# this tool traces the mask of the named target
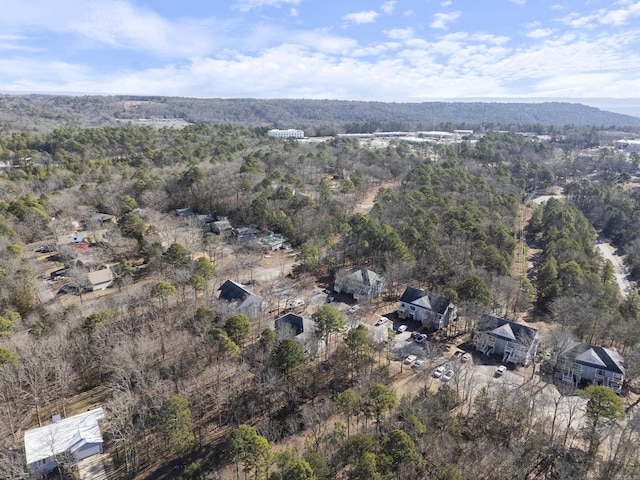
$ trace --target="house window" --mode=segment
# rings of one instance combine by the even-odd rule
[[[415,310],[416,309],[415,306],[411,306],[410,308],[411,310]]]
[[[596,375],[605,376],[605,371],[601,369],[596,369]]]

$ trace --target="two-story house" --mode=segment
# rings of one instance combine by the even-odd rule
[[[536,354],[540,338],[539,331],[534,328],[491,315],[485,314],[480,318],[473,340],[476,349],[486,355],[497,355],[502,357],[500,362],[527,365]]]
[[[399,301],[397,312],[399,318],[420,322],[426,327],[434,330],[438,330],[445,327],[457,318],[457,308],[448,298],[429,291],[425,291],[411,287],[407,287],[404,292]]]
[[[554,352],[551,359],[551,363],[555,368],[555,378],[574,387],[591,384],[605,386],[620,394],[624,380],[625,368],[623,357],[617,350],[584,343],[578,343],[562,352]]]
[[[362,267],[354,267],[336,272],[334,280],[334,292],[341,293],[351,294],[356,301],[362,298],[376,298],[386,291],[387,285],[386,279],[382,275]]]
[[[324,344],[318,337],[315,331],[315,323],[308,315],[299,315],[292,313],[288,313],[275,319],[274,323],[274,327],[277,337],[281,339],[286,338],[291,338],[299,344],[306,355],[313,357]]]
[[[236,305],[239,313],[243,313],[251,318],[255,318],[263,309],[264,302],[262,297],[253,293],[249,289],[242,285],[231,280],[226,280],[218,290],[219,292],[219,300],[223,300]]]

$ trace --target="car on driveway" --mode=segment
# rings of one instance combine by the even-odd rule
[[[446,369],[447,368],[443,365],[441,365],[434,370],[433,375],[434,378],[440,378],[443,374]]]
[[[464,363],[468,362],[471,358],[470,354],[466,353],[460,357],[460,361],[463,363]]]
[[[417,358],[416,355],[409,355],[404,359],[404,363],[406,364],[410,364],[414,362]]]
[[[406,331],[408,327],[407,326],[407,325],[402,324],[404,325],[400,325],[397,330],[398,333],[402,333]]]
[[[495,377],[499,377],[503,376],[507,369],[507,367],[503,365],[500,365],[496,370],[494,374]]]
[[[424,361],[425,360],[419,359],[415,361],[415,362],[412,366],[412,368],[417,369],[421,367],[423,365]]]
[[[355,305],[350,308],[349,308],[348,312],[350,313],[354,313],[359,309],[359,305]]]
[[[460,350],[456,350],[458,351],[454,352],[453,357],[454,358],[458,359],[463,356],[464,352]]]
[[[375,326],[378,326],[382,325],[388,321],[388,318],[384,316],[382,316],[376,321]]]
[[[419,344],[421,344],[425,342],[427,340],[428,336],[425,334],[420,334],[415,338],[415,342]]]
[[[442,376],[442,381],[448,382],[449,381],[453,378],[454,374],[454,371],[452,370],[447,370]]]

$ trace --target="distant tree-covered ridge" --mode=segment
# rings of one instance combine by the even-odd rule
[[[396,103],[363,101],[292,99],[240,99],[119,96],[106,96],[0,95],[0,131],[13,131],[24,129],[50,130],[62,126],[102,126],[148,118],[180,119],[194,123],[230,123],[257,126],[296,127],[305,128],[307,135],[334,133],[336,128],[341,131],[356,132],[415,129],[426,130],[445,127],[466,128],[490,124],[516,128],[521,125],[562,126],[568,125],[606,127],[640,127],[640,118],[613,113],[576,103],[558,102],[530,103],[452,102]]]

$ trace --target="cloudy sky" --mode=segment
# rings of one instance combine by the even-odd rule
[[[0,92],[138,94],[207,97],[318,98],[396,101],[480,97],[640,97],[640,0],[380,0],[0,0]]]

